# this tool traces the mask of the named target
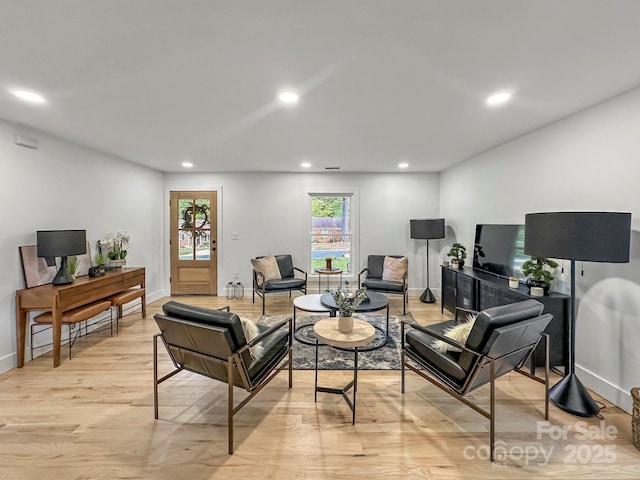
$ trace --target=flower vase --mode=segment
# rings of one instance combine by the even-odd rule
[[[126,259],[108,259],[107,262],[108,262],[108,266],[114,268],[118,268],[125,267],[126,265]]]
[[[326,270],[331,270],[332,268],[332,259],[330,258],[326,258],[325,262]]]
[[[353,317],[345,317],[341,316],[339,317],[338,318],[338,328],[341,333],[348,334],[352,332],[353,328]]]

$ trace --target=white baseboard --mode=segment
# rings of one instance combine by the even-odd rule
[[[594,392],[603,397],[631,415],[632,411],[633,403],[630,391],[626,391],[589,371],[584,369],[577,365],[576,366],[576,373],[585,386]]]
[[[418,297],[424,292],[426,287],[421,287],[417,288],[408,288],[408,290],[409,296],[413,296]],[[438,301],[442,300],[441,299],[441,289],[439,288],[434,288],[430,287],[431,292],[432,292]]]
[[[17,355],[15,352],[0,358],[0,373],[3,373],[14,368],[16,368],[17,364]]]

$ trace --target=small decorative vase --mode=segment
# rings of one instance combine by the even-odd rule
[[[450,261],[450,267],[453,269],[457,269],[461,266],[459,266],[459,261],[454,259]]]
[[[340,332],[346,334],[348,334],[352,332],[353,328],[353,317],[345,317],[342,316],[338,317],[338,327]]]
[[[126,259],[117,259],[115,260],[109,259],[107,260],[109,268],[110,267],[119,268],[125,267],[126,265]]]
[[[330,258],[326,258],[325,263],[326,261],[326,270],[331,270],[332,268],[332,259]]]
[[[541,287],[533,286],[535,287],[531,287],[530,291],[530,295],[536,297],[543,297],[545,294],[544,289]]]

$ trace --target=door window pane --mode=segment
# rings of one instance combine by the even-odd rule
[[[208,199],[179,199],[178,205],[179,250],[179,260],[210,260],[211,256],[211,201]]]

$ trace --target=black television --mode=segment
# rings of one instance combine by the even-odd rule
[[[505,278],[514,277],[522,281],[527,278],[522,272],[522,264],[530,258],[524,251],[525,225],[503,224],[477,224],[476,228],[473,261],[473,268]]]

